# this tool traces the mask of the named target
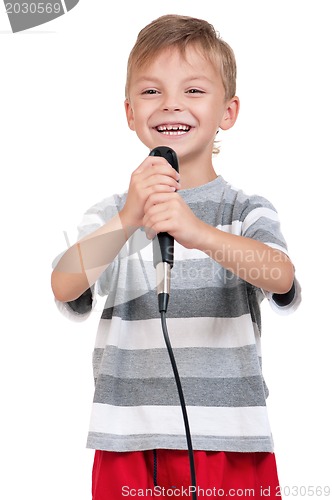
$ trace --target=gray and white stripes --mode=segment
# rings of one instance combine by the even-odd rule
[[[171,296],[167,316],[168,329],[182,382],[187,405],[194,448],[207,450],[250,451],[273,451],[273,445],[266,408],[267,389],[262,374],[260,339],[261,333],[260,303],[264,297],[264,293],[221,267],[206,254],[197,250],[188,250],[175,242],[175,263],[172,271]],[[178,396],[162,333],[156,295],[156,275],[153,265],[152,246],[142,230],[137,230],[98,282],[99,294],[108,296],[98,329],[93,358],[95,390],[87,447],[106,450],[125,451],[161,448],[186,449],[186,442]],[[249,196],[227,184],[220,176],[209,184],[178,192],[197,216],[218,229],[255,239],[287,253],[286,244],[280,230],[277,213],[271,204],[262,197]],[[122,208],[126,197],[125,193],[102,201],[87,212],[80,227],[79,238],[98,228]],[[294,304],[300,299],[296,295]]]

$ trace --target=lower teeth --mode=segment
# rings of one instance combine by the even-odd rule
[[[181,135],[186,133],[189,131],[180,130],[176,130],[178,131],[158,131],[160,132],[167,135]]]

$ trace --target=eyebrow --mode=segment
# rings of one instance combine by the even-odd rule
[[[163,81],[157,77],[152,76],[148,75],[144,76],[144,75],[135,80],[135,83],[149,82],[153,82],[162,83]],[[204,81],[212,83],[211,79],[208,78],[204,75],[198,76],[194,75],[184,79],[182,83],[187,83],[196,81],[200,81],[204,80]]]

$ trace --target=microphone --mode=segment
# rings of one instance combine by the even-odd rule
[[[170,293],[170,288],[171,268],[173,267],[174,257],[174,238],[166,232],[159,232],[153,240],[153,263],[157,273],[157,288],[159,312],[165,312],[166,314]],[[155,148],[151,151],[149,156],[156,156],[165,158],[172,167],[179,173],[179,168],[177,156],[174,150],[168,147],[161,146]]]

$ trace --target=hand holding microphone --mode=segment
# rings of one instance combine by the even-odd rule
[[[121,212],[127,226],[136,227],[136,228],[144,226],[143,220],[146,210],[146,204],[152,195],[175,193],[179,186],[178,181],[179,177],[178,173],[172,168],[165,158],[156,156],[148,156],[131,175],[126,202]]]
[[[171,189],[172,192],[161,191],[153,193],[149,196],[144,208],[143,226],[145,227],[147,234],[154,232],[153,248],[154,256],[154,265],[157,270],[157,287],[160,311],[166,311],[169,296],[170,280],[170,271],[173,266],[174,242],[174,238],[184,247],[190,249],[194,248],[203,250],[207,230],[209,226],[198,218],[195,215],[184,199]],[[177,172],[179,168],[176,154],[171,148],[162,146],[153,149],[149,155],[154,157],[163,156],[173,167],[173,172]]]
[[[150,154],[132,174],[128,191],[126,202],[120,214],[123,224],[127,227],[133,228],[144,227],[148,237],[154,238],[154,264],[157,269],[157,263],[167,263],[158,266],[158,274],[157,281],[160,285],[160,294],[169,294],[169,273],[173,263],[174,238],[185,248],[200,248],[204,243],[206,224],[196,217],[194,213],[180,195],[175,192],[182,187],[179,183],[178,164],[175,152],[170,148],[162,146],[153,149]],[[163,248],[163,257],[160,256]]]

